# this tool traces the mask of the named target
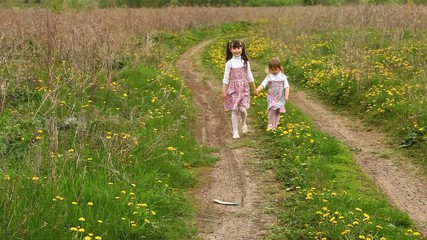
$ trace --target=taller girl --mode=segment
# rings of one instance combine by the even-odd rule
[[[240,115],[242,133],[247,133],[248,129],[247,122],[247,110],[250,105],[250,101],[249,84],[256,95],[254,79],[250,66],[248,57],[245,52],[245,45],[243,41],[239,40],[232,40],[227,43],[226,52],[226,62],[223,80],[222,95],[224,102],[224,107],[225,111],[231,111],[231,117],[233,138],[240,138],[239,131],[239,117]]]

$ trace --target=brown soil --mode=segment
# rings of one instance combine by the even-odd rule
[[[255,148],[254,137],[258,133],[254,129],[237,141],[231,138],[231,128],[230,117],[224,112],[220,95],[221,81],[207,74],[203,69],[200,53],[203,48],[211,42],[205,41],[195,46],[182,55],[176,64],[182,73],[186,84],[192,91],[194,103],[198,109],[194,132],[201,144],[217,148],[219,160],[213,167],[205,170],[200,186],[194,191],[194,195],[200,209],[197,223],[200,238],[205,239],[227,240],[250,239],[255,240],[263,237],[275,220],[268,210],[276,194],[280,194],[280,189],[271,173],[256,171],[255,164],[262,160],[256,157]],[[290,102],[304,112],[311,118],[314,126],[324,133],[335,137],[354,150],[355,159],[367,175],[371,177],[394,205],[407,212],[416,223],[421,233],[427,236],[427,181],[414,165],[407,161],[390,146],[386,142],[385,135],[366,128],[357,120],[350,120],[329,109],[318,101],[303,92],[292,89]],[[239,205],[226,205],[215,203],[214,199],[235,203]]]

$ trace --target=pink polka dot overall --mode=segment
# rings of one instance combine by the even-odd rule
[[[232,111],[236,110],[241,106],[248,109],[250,105],[250,98],[249,87],[247,77],[247,67],[240,67],[238,68],[231,68],[230,73],[230,79],[227,91],[227,95],[226,99],[224,103],[224,107],[225,111]]]

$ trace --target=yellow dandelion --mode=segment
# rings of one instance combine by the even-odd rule
[[[93,206],[94,205],[93,202],[88,202],[87,205],[89,206]]]
[[[167,148],[168,151],[175,151],[177,149],[175,148],[170,146],[170,147]]]

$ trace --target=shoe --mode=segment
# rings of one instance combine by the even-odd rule
[[[234,133],[233,135],[233,139],[237,139],[240,138],[239,134],[238,133]]]
[[[245,134],[248,132],[248,128],[247,124],[243,124],[242,127],[242,133],[246,133]]]

